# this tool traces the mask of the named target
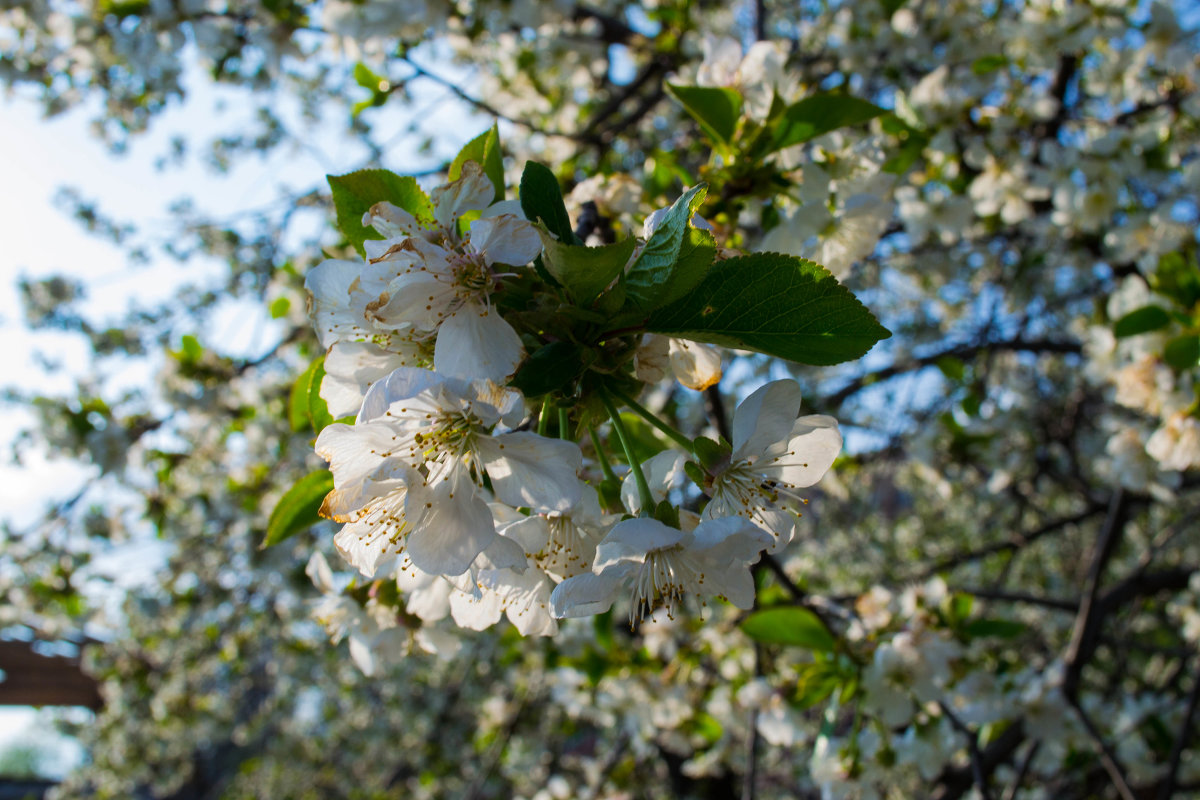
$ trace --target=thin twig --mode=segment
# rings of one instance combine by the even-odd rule
[[[747,764],[743,779],[742,800],[755,800],[757,779],[757,763],[759,744],[759,735],[757,727],[757,722],[759,711],[757,707],[751,707],[748,714],[749,732],[747,744]],[[754,670],[756,677],[761,677],[763,673],[763,657],[762,646],[756,642],[754,646]]]
[[[1033,761],[1040,748],[1040,741],[1033,741],[1022,760],[1017,774],[1012,784],[1005,794],[1003,800],[1014,800],[1030,769]]]
[[[1176,789],[1178,772],[1181,764],[1182,756],[1188,742],[1192,740],[1190,735],[1194,717],[1200,700],[1200,669],[1198,669],[1193,681],[1193,685],[1189,695],[1183,718],[1170,755],[1167,771],[1159,788],[1156,800],[1168,800]]]
[[[964,735],[967,740],[972,775],[982,800],[991,800],[991,793],[988,787],[987,776],[984,769],[982,753],[979,748],[977,732],[973,732],[964,722],[957,717],[944,702],[939,701],[938,706],[954,728]]]
[[[1097,601],[1101,579],[1122,532],[1127,514],[1128,504],[1124,491],[1118,487],[1111,498],[1106,519],[1095,545],[1083,596],[1081,600],[1071,640],[1064,658],[1066,666],[1062,687],[1063,693],[1073,702],[1077,699],[1081,671],[1095,649],[1096,634],[1105,615],[1096,613],[1100,606]]]
[[[1068,696],[1068,701],[1083,724],[1093,742],[1101,750],[1100,757],[1101,764],[1123,800],[1137,800],[1125,777],[1125,772],[1117,758],[1115,753],[1103,738],[1095,723],[1079,704],[1076,697]]]

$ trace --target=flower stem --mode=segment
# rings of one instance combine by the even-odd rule
[[[606,481],[620,482],[613,471],[607,455],[602,446],[594,427],[589,422],[588,431],[599,463]]]
[[[548,396],[543,402],[543,405],[540,411],[537,424],[537,434],[544,437],[548,431],[549,415],[551,408],[551,402]]]
[[[620,441],[636,483],[641,501],[642,507],[641,516],[648,516],[653,514],[655,502],[639,462],[634,453],[631,440],[620,417],[619,413],[607,391],[602,389],[599,395],[609,414],[614,428]]]
[[[630,397],[618,391],[612,392],[619,400],[652,425],[682,447],[686,452],[691,453],[693,446],[692,441],[680,432],[660,419],[654,414]]]
[[[564,440],[573,441],[570,432],[569,416],[568,409],[564,406],[558,406],[558,414],[559,438]]]

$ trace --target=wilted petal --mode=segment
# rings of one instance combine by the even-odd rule
[[[654,334],[645,334],[634,355],[634,366],[636,377],[646,383],[655,383],[664,377],[671,363],[669,359],[670,343],[670,337]]]
[[[669,338],[670,363],[677,380],[683,385],[694,390],[701,391],[718,383],[722,376],[722,361],[720,349],[712,345],[674,338]]]
[[[418,236],[424,233],[424,227],[418,219],[408,211],[385,201],[374,204],[363,216],[362,225],[372,227],[385,238]]]
[[[460,178],[445,185],[436,188],[429,194],[435,206],[434,216],[438,224],[446,230],[453,230],[458,218],[468,211],[484,209],[491,203],[495,196],[495,190],[491,181],[484,173],[482,168],[477,162],[468,161],[463,166]]]

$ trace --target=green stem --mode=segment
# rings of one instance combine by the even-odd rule
[[[613,471],[609,460],[606,453],[601,444],[594,427],[589,422],[588,427],[588,431],[605,479],[607,481],[619,482],[619,480]]]
[[[692,441],[680,432],[660,419],[654,414],[630,397],[618,391],[612,393],[627,406],[652,425],[682,447],[691,454],[693,446]]]
[[[599,395],[609,414],[615,431],[624,451],[639,492],[642,506],[641,516],[649,516],[653,514],[655,504],[653,497],[638,460],[634,454],[631,440],[620,418],[619,412],[606,391],[602,389]]]
[[[551,407],[551,402],[548,396],[543,402],[543,405],[540,411],[536,431],[538,435],[545,436],[548,430],[549,414]]]
[[[564,406],[558,406],[558,413],[559,438],[565,440],[572,441],[570,430],[569,416],[568,409]]]

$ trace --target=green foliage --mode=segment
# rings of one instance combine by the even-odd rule
[[[701,466],[710,473],[714,473],[728,463],[730,458],[732,449],[730,443],[723,440],[718,442],[706,437],[697,437],[693,442],[693,450]]]
[[[658,453],[669,448],[672,443],[655,428],[649,424],[639,416],[631,412],[621,412],[620,417],[629,436],[630,442],[634,457],[640,462],[644,462]],[[620,448],[616,448],[613,455],[621,461],[626,461],[625,453]]]
[[[458,179],[466,162],[474,161],[482,167],[485,175],[489,178],[495,190],[493,202],[501,202],[504,198],[505,189],[504,172],[498,127],[495,123],[491,128],[473,139],[462,148],[450,165],[447,178],[452,181]]]
[[[800,709],[807,709],[825,700],[846,682],[846,677],[840,669],[837,660],[822,658],[797,666],[797,682],[794,694],[794,702]]]
[[[788,106],[779,119],[775,121],[771,129],[769,152],[775,151],[811,140],[824,134],[840,128],[864,123],[884,113],[883,109],[869,102],[844,94],[829,92],[815,94]]]
[[[384,105],[387,101],[391,88],[390,82],[385,78],[376,74],[362,62],[357,62],[352,73],[356,83],[371,92],[368,98],[357,103],[352,107],[351,114],[356,117],[367,109]]]
[[[520,200],[522,209],[528,220],[540,222],[563,243],[582,244],[574,234],[557,179],[551,170],[543,165],[531,161],[526,163],[520,183]]]
[[[806,364],[831,365],[858,358],[879,341],[891,335],[861,303],[824,268],[808,260],[780,254],[764,253],[717,261],[697,288],[676,302],[653,312],[647,322],[647,331],[742,349],[748,349]]]
[[[412,176],[400,176],[383,169],[370,169],[339,176],[327,176],[336,212],[338,227],[360,254],[364,254],[363,244],[365,240],[383,238],[372,228],[363,226],[362,217],[378,202],[389,202],[407,211],[419,220],[424,221],[432,220],[433,208],[429,199]]]
[[[1157,305],[1148,305],[1128,313],[1115,322],[1113,327],[1114,335],[1118,338],[1123,338],[1159,330],[1168,326],[1171,321],[1171,316],[1165,309]]]
[[[281,498],[271,513],[262,547],[271,547],[310,527],[320,521],[319,512],[325,497],[334,489],[333,476],[329,470],[321,470],[306,476],[295,483]]]
[[[578,344],[566,341],[556,341],[541,347],[525,360],[508,384],[518,389],[527,397],[537,397],[560,389],[579,376],[587,366],[582,359],[582,350]]]
[[[1164,348],[1163,355],[1164,361],[1176,371],[1182,372],[1200,365],[1200,335],[1193,333],[1188,333],[1176,337],[1167,342]]]
[[[1200,300],[1200,266],[1193,251],[1186,252],[1174,252],[1163,255],[1159,260],[1157,270],[1149,276],[1149,283],[1153,290],[1168,297],[1172,297],[1181,308],[1192,311]]]
[[[323,364],[324,355],[314,361],[299,377],[293,385],[289,398],[288,411],[288,420],[292,430],[299,432],[310,428],[316,434],[334,421],[325,401],[319,394],[321,385],[325,372]]]
[[[983,56],[972,62],[971,66],[972,72],[976,75],[982,76],[997,70],[1005,66],[1009,63],[1008,58],[1002,54],[992,54],[994,55]]]
[[[742,113],[743,99],[740,93],[731,88],[723,87],[689,86],[667,83],[666,87],[670,94],[678,100],[712,140],[719,145],[727,145],[732,141]]]
[[[968,621],[962,630],[970,639],[992,637],[1007,639],[1015,638],[1026,632],[1027,626],[1017,621],[993,618],[978,618]]]
[[[692,224],[692,218],[705,197],[707,187],[701,184],[684,193],[670,208],[658,225],[635,262],[625,275],[626,303],[645,311],[653,310],[676,300],[698,285],[707,273],[717,250],[711,233],[695,228]]]
[[[636,239],[630,238],[613,244],[591,247],[568,244],[552,237],[544,227],[539,226],[538,231],[542,236],[544,249],[543,262],[546,269],[556,280],[570,291],[577,303],[582,306],[590,305],[602,291],[612,283],[622,272],[636,246]]]
[[[800,647],[821,652],[832,652],[836,646],[836,640],[818,616],[811,610],[798,606],[786,606],[759,610],[749,615],[741,624],[742,631],[757,642]]]

